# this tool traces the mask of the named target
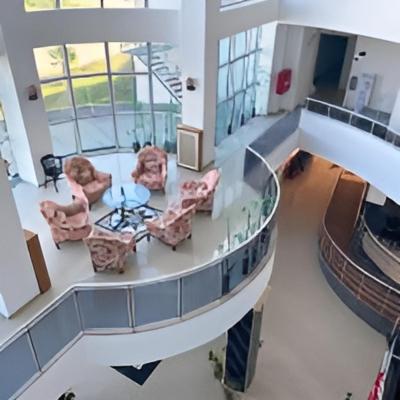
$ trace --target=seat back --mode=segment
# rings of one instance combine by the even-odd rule
[[[65,174],[67,175],[68,179],[73,181],[77,183],[82,186],[84,186],[91,182],[95,179],[95,170],[93,166],[89,160],[83,157],[75,156],[65,162],[64,167]]]
[[[45,175],[53,177],[61,174],[62,172],[62,164],[61,159],[60,157],[56,157],[52,154],[47,154],[40,159],[41,164],[43,168]]]

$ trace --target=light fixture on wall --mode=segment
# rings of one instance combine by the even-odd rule
[[[195,78],[188,77],[186,80],[186,87],[188,91],[195,91],[197,86],[197,80],[193,79]]]
[[[38,99],[38,93],[37,89],[35,85],[30,85],[28,88],[28,97],[30,101],[33,101]]]

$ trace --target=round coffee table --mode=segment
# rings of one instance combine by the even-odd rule
[[[102,198],[103,203],[109,207],[115,209],[121,208],[126,209],[131,209],[147,204],[150,198],[150,191],[144,185],[138,184],[132,182],[112,187],[106,190]]]

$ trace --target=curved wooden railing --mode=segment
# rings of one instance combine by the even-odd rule
[[[397,325],[400,315],[400,291],[395,287],[371,274],[351,259],[350,252],[345,251],[337,243],[341,241],[335,241],[333,233],[329,231],[329,227],[327,223],[327,218],[334,196],[337,183],[332,193],[327,210],[323,218],[319,236],[320,258],[321,256],[323,264],[333,275],[336,283],[332,285],[329,279],[328,280],[332,287],[345,303],[352,297],[352,301],[347,305],[354,310],[354,300],[369,308],[374,314],[373,318],[368,319],[364,313],[356,313],[381,332],[386,330],[379,325],[379,319],[382,318],[386,320],[386,325],[392,327]],[[350,297],[340,295],[336,284],[337,281],[351,293]],[[354,228],[358,230],[357,234],[364,235],[366,227],[362,224]],[[334,235],[340,235],[340,232],[336,230]],[[346,243],[346,250],[348,246]]]
[[[353,261],[336,245],[323,222],[320,233],[320,252],[326,264],[339,282],[347,288],[353,295],[358,300],[362,301],[378,314],[395,324],[400,316],[400,291],[370,274]]]

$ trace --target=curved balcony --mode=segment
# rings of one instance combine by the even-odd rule
[[[353,253],[350,241],[352,232],[358,238],[363,238],[368,232],[363,224],[359,225],[354,232],[359,210],[352,213],[346,212],[353,226],[351,234],[342,228],[349,221],[337,221],[341,217],[331,210],[346,209],[348,204],[343,202],[344,199],[334,195],[338,187],[336,186],[326,213],[323,219],[319,237],[320,257],[321,268],[330,286],[343,302],[355,313],[374,328],[384,334],[390,333],[400,320],[400,287],[376,269],[375,265],[368,268]],[[357,201],[361,204],[363,197],[362,193]]]
[[[136,281],[81,282],[74,284],[33,318],[20,327],[0,348],[0,398],[14,398],[22,392],[80,339],[85,335],[107,337],[118,335],[122,337],[141,335],[154,332],[153,339],[149,336],[146,342],[150,348],[157,335],[157,347],[164,345],[163,332],[175,326],[175,335],[179,326],[191,321],[191,335],[195,338],[197,332],[205,341],[211,338],[195,330],[209,330],[215,337],[227,330],[233,323],[232,317],[237,321],[252,307],[267,286],[271,272],[275,246],[275,217],[279,196],[279,185],[276,177],[264,159],[251,148],[247,148],[244,161],[243,180],[269,205],[261,210],[247,236],[239,240],[233,226],[219,255],[210,257],[211,261],[166,276]],[[214,310],[223,309],[242,295],[240,306],[235,302],[235,312],[225,320],[222,315],[214,315],[219,319],[215,326],[206,326],[206,319],[197,318],[211,314]],[[165,348],[162,353],[147,357],[166,357],[195,347],[196,340],[189,341],[172,349]],[[16,359],[20,368],[8,368]]]
[[[399,150],[400,146],[400,135],[386,126],[369,118],[346,109],[313,99],[307,99],[306,105],[302,112],[299,126],[301,130],[300,141],[300,147],[304,150],[320,156],[352,172],[366,180],[396,202],[400,202],[400,192],[394,171],[400,168]]]

